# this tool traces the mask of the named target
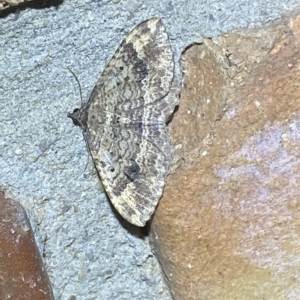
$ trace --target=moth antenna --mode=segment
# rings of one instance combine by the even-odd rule
[[[83,103],[82,92],[80,83],[78,78],[73,70],[68,67],[67,68],[70,72],[75,78],[76,82],[77,81],[79,88],[81,101],[81,105]],[[87,140],[85,135],[83,133],[84,141],[85,139],[86,146],[89,151],[90,154],[90,148]],[[89,154],[87,160],[84,170],[84,172],[86,171],[89,163],[90,156]]]
[[[80,83],[78,78],[74,72],[68,67],[67,68],[75,78],[76,82],[77,81],[79,88],[81,101],[81,105],[83,103],[82,92]]]

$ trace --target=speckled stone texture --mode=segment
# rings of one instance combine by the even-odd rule
[[[52,289],[47,273],[43,265],[43,262],[34,238],[33,232],[28,218],[24,209],[21,204],[14,200],[5,198],[4,193],[0,192],[0,300],[6,300],[10,299],[17,300],[26,300],[30,299],[39,300],[54,300]]]
[[[293,17],[267,26],[231,33],[211,39],[200,39],[183,53],[184,88],[181,95],[180,106],[170,126],[177,152],[176,163],[170,176],[152,225],[151,237],[173,295],[175,299],[232,299],[299,299],[300,240],[299,236],[300,216],[299,206],[300,194],[299,188],[300,168],[300,17]]]

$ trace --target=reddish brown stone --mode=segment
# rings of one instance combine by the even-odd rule
[[[39,251],[35,242],[33,233],[26,213],[22,206],[17,202],[11,199],[5,199],[4,193],[0,192],[0,300],[27,300],[31,299],[38,300],[53,300],[54,298],[50,282],[42,261]]]
[[[187,49],[183,55],[184,84],[179,109],[170,125],[173,138],[177,151],[176,163],[171,174],[168,178],[166,187],[153,221],[150,235],[174,298],[179,300],[194,299],[252,299],[298,299],[300,293],[299,272],[300,226],[299,193],[300,160],[300,18],[296,17],[261,28],[230,33],[213,39],[205,39]]]

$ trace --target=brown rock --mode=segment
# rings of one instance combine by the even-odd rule
[[[183,55],[184,87],[181,95],[180,106],[170,126],[177,152],[176,165],[168,178],[166,187],[153,221],[150,235],[174,298],[179,300],[194,299],[239,299],[299,299],[300,291],[299,277],[300,257],[299,253],[300,203],[299,181],[300,172],[300,16],[266,27],[235,32],[212,39],[204,39],[187,49]]]
[[[38,300],[53,300],[54,298],[50,282],[42,261],[39,251],[35,242],[31,226],[25,211],[19,203],[11,199],[5,199],[4,193],[0,192],[0,300],[27,300],[31,299]]]

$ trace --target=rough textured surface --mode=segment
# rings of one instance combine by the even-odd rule
[[[74,108],[80,106],[80,98],[77,83],[66,68],[70,67],[76,74],[82,86],[83,99],[88,99],[89,95],[106,64],[131,29],[141,22],[150,18],[161,17],[169,35],[177,63],[182,50],[200,36],[215,36],[234,28],[249,26],[253,22],[263,23],[278,18],[288,10],[293,10],[299,0],[226,0],[222,1],[176,0],[131,0],[114,1],[108,0],[66,0],[58,7],[52,7],[41,10],[27,9],[0,20],[0,187],[5,191],[7,196],[21,202],[27,212],[50,277],[56,299],[98,299],[170,300],[169,295],[160,275],[160,271],[148,242],[137,230],[117,219],[103,193],[80,131],[66,118],[66,114]]]
[[[11,199],[6,199],[3,193],[0,191],[0,299],[5,300],[12,299],[25,300],[29,299],[42,300],[54,300],[52,289],[47,273],[43,265],[42,259],[35,241],[32,229],[29,220],[23,207],[17,202]]]
[[[300,214],[299,210],[300,142],[300,16],[260,28],[231,33],[212,39],[204,39],[187,50],[183,55],[184,87],[181,96],[179,109],[171,124],[171,133],[175,143],[177,160],[172,173],[168,178],[166,187],[153,221],[151,235],[168,281],[175,299],[246,299],[299,299],[300,240],[299,236]]]
[[[173,54],[165,28],[159,19],[151,19],[138,25],[122,43],[103,72],[94,89],[88,101],[79,109],[68,115],[74,123],[82,128],[96,167],[106,191],[112,203],[119,213],[129,222],[138,226],[145,226],[146,222],[150,219],[161,196],[172,158],[173,148],[166,126],[167,119],[173,111],[177,101],[175,97],[169,97],[169,93],[174,74]]]

